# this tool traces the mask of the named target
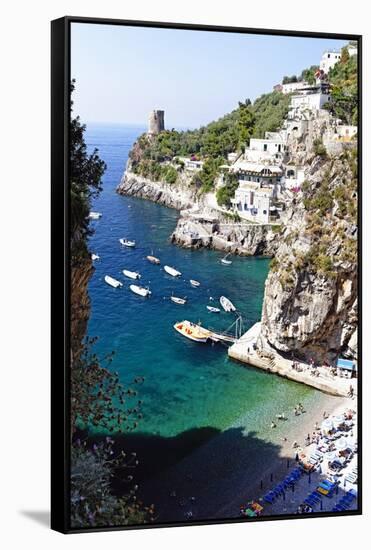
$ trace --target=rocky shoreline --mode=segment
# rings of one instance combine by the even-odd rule
[[[258,255],[272,257],[278,245],[279,226],[263,225],[245,222],[235,222],[227,215],[207,204],[204,196],[200,196],[195,188],[191,188],[185,177],[178,184],[168,184],[164,182],[156,182],[138,175],[131,171],[130,161],[117,189],[118,194],[145,199],[177,210],[181,213],[176,227],[170,237],[171,242],[179,246],[192,249],[209,248],[243,256]]]

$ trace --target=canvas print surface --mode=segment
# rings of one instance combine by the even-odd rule
[[[328,38],[218,32],[82,23],[71,23],[70,220],[71,241],[71,403],[70,520],[72,529],[254,519],[358,510],[357,427],[358,368],[357,363],[358,290],[357,259],[358,202],[357,149],[358,122],[357,41]]]

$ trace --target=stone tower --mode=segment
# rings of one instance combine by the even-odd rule
[[[165,129],[164,122],[164,111],[162,110],[154,110],[150,113],[149,117],[149,121],[148,134],[151,135],[155,135],[159,133]]]

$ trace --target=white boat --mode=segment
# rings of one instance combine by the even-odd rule
[[[140,279],[141,277],[141,276],[138,272],[134,272],[124,269],[123,272],[124,275],[129,278],[134,279]]]
[[[129,240],[125,238],[120,238],[119,241],[123,246],[130,247],[135,247],[136,244],[135,241]]]
[[[156,257],[152,255],[148,255],[147,257],[146,255],[146,258],[150,263],[157,264],[157,265],[160,264],[160,260]]]
[[[212,306],[206,306],[206,307],[210,312],[219,313],[220,311],[220,309]]]
[[[129,286],[130,290],[134,293],[144,297],[149,297],[147,296],[151,295],[151,291],[147,288],[141,287],[133,284]]]
[[[210,331],[192,323],[187,320],[175,323],[174,329],[182,335],[191,340],[202,343],[206,343],[210,336]]]
[[[98,212],[94,212],[92,210],[89,214],[89,219],[96,220],[100,219],[102,217],[102,213]]]
[[[236,311],[236,308],[230,300],[224,296],[221,296],[220,299],[220,303],[223,308],[226,312]]]
[[[174,277],[176,277],[181,276],[181,272],[180,272],[173,268],[169,266],[165,265],[164,268],[165,271],[170,275]]]
[[[181,305],[183,305],[188,301],[185,299],[173,296],[171,296],[170,299],[175,303]]]
[[[190,284],[195,287],[199,287],[200,286],[200,282],[196,281],[197,280],[190,279]]]
[[[122,287],[123,285],[121,282],[107,275],[104,278],[105,282],[109,285],[115,288]]]
[[[231,265],[232,263],[232,261],[227,259],[230,254],[229,252],[226,256],[221,259],[221,263],[224,265]]]
[[[100,256],[97,254],[93,253],[91,254],[91,258],[94,262],[96,260],[100,260]]]

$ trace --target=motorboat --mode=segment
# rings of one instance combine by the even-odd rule
[[[147,288],[141,287],[133,284],[129,286],[129,287],[132,292],[139,295],[143,297],[147,297],[151,295],[151,291]]]
[[[92,253],[91,256],[91,258],[93,261],[100,260],[100,256],[98,254]]]
[[[170,275],[174,277],[178,277],[181,276],[181,272],[178,271],[172,267],[165,265],[164,268],[165,271]]]
[[[191,322],[186,320],[179,322],[175,323],[174,328],[175,330],[185,337],[191,340],[202,343],[206,343],[210,336],[210,331]]]
[[[231,265],[232,263],[232,261],[227,259],[230,254],[229,252],[226,256],[221,259],[221,263],[224,265]]]
[[[236,308],[230,300],[224,296],[221,296],[220,299],[220,303],[223,308],[226,312],[232,312],[236,311]]]
[[[211,312],[215,313],[219,313],[220,311],[220,309],[212,306],[206,306],[207,309]]]
[[[102,217],[102,213],[98,212],[91,211],[89,214],[89,219],[94,220],[98,220]]]
[[[135,272],[124,269],[123,272],[124,275],[129,278],[134,279],[140,279],[141,277],[141,275],[137,272]]]
[[[159,258],[156,257],[152,255],[148,255],[147,257],[146,255],[146,259],[151,263],[159,265],[160,263],[160,262]]]
[[[122,287],[123,285],[121,282],[108,275],[107,274],[104,278],[105,282],[109,285],[115,288]]]
[[[187,300],[186,298],[180,298],[175,296],[171,296],[170,298],[173,302],[177,304],[182,305],[186,304]]]
[[[194,287],[198,287],[200,286],[200,282],[196,281],[197,280],[190,279],[190,284]]]
[[[119,242],[124,246],[134,248],[136,244],[134,240],[130,240],[125,238],[121,238],[120,240],[119,238]]]

